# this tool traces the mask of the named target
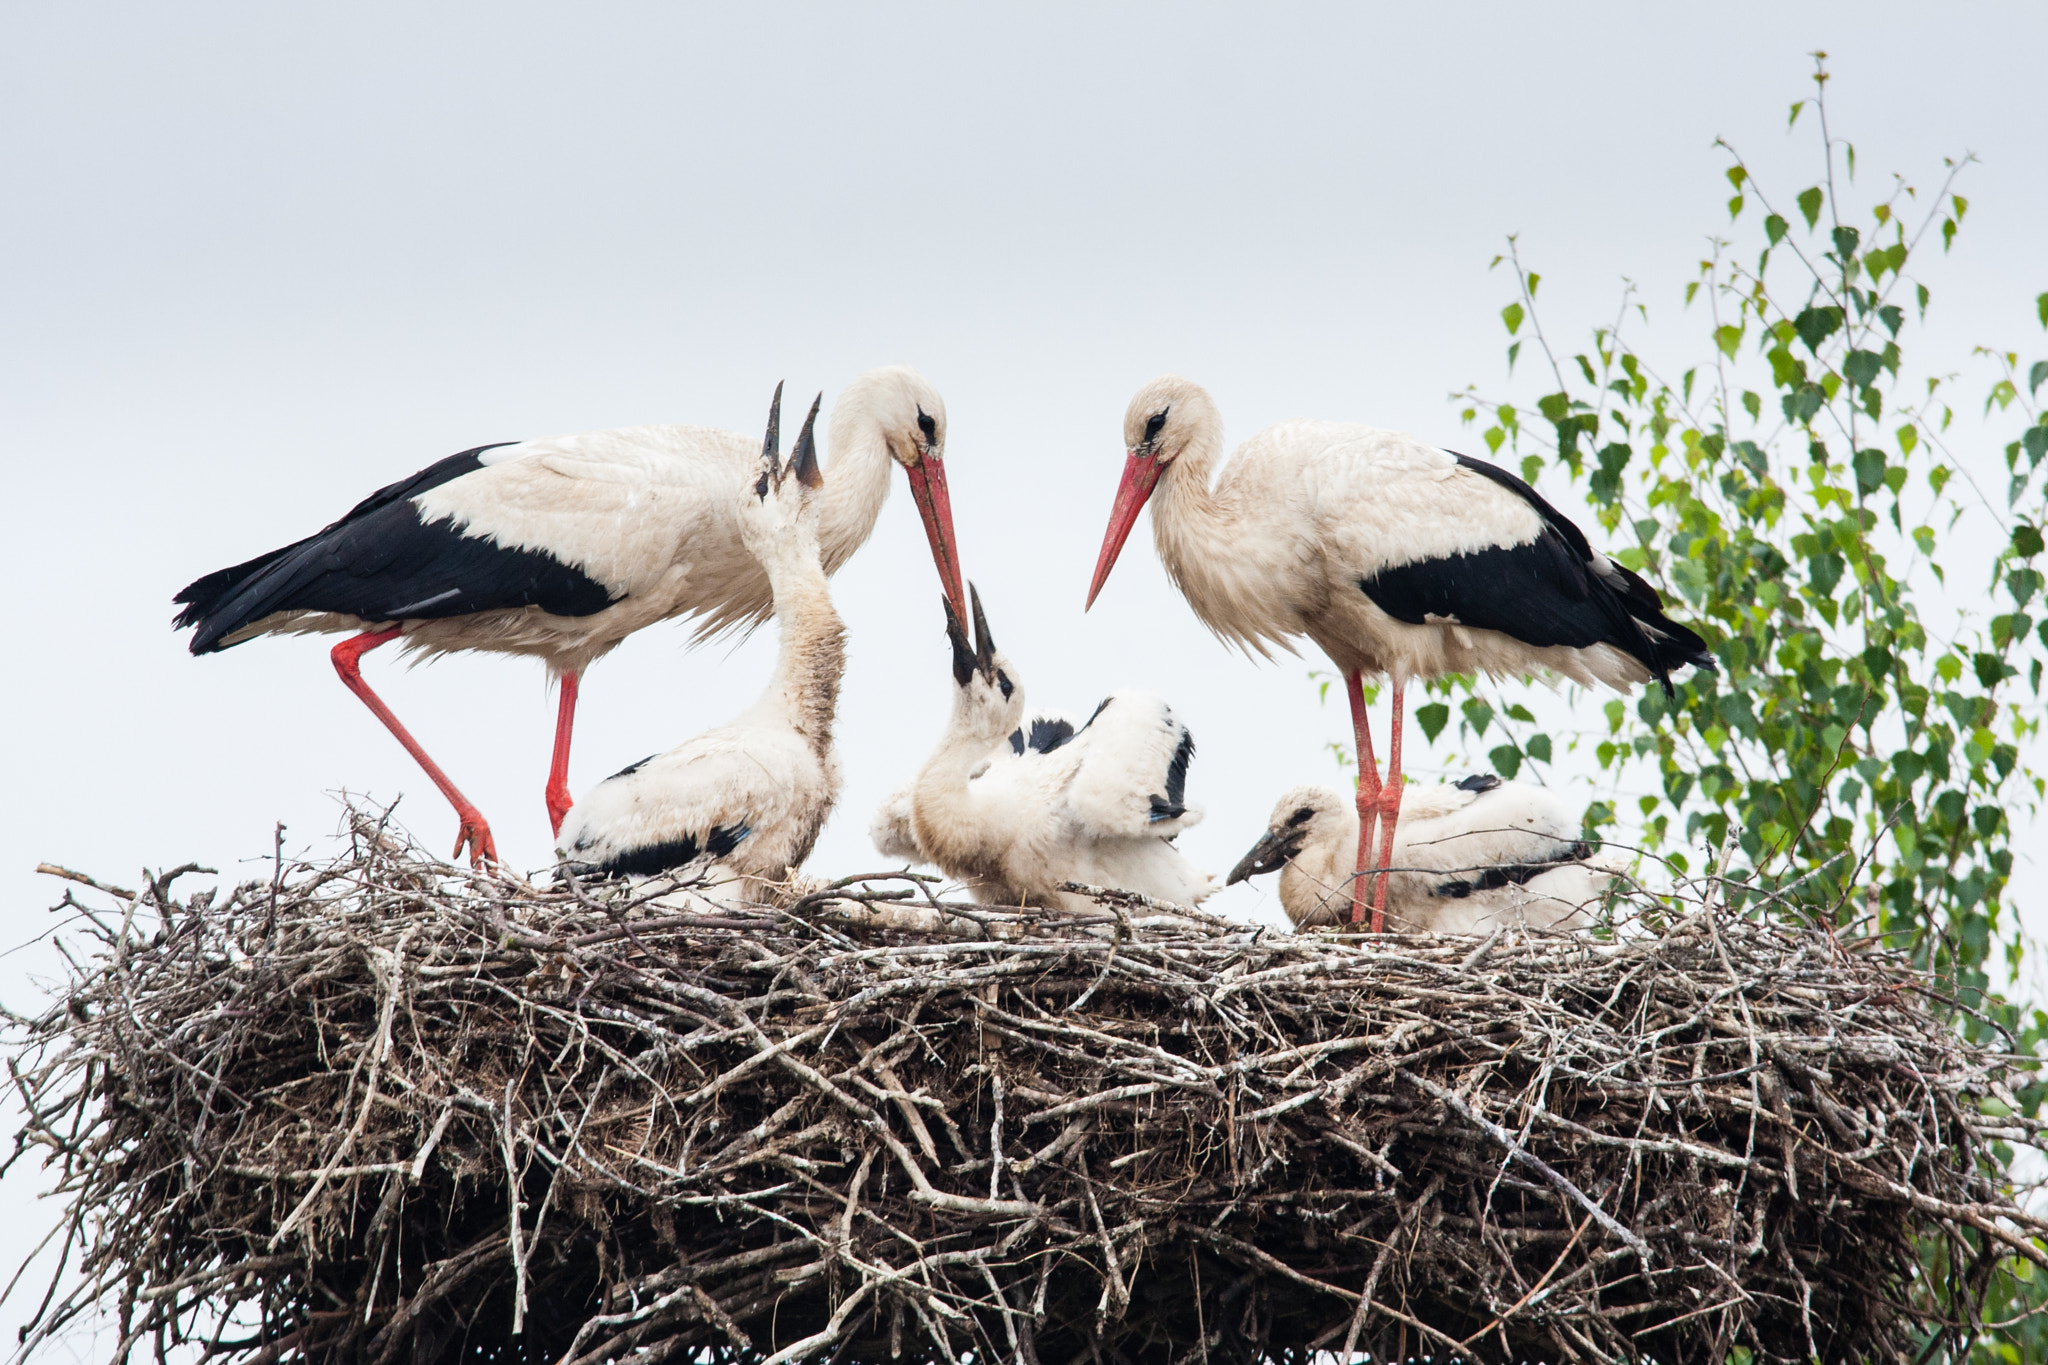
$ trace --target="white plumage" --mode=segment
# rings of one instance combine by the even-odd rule
[[[1483,933],[1511,925],[1553,930],[1584,928],[1621,867],[1600,858],[1580,836],[1580,821],[1567,803],[1545,788],[1475,776],[1457,784],[1415,783],[1403,791],[1400,824],[1388,873],[1385,915],[1388,926],[1400,932]],[[1338,924],[1349,916],[1359,822],[1353,800],[1328,787],[1304,786],[1289,791],[1276,803],[1266,833],[1230,874],[1229,883],[1278,869],[1282,907],[1298,927]]]
[[[211,652],[268,633],[363,632],[333,650],[341,676],[417,758],[456,807],[473,857],[496,857],[487,824],[360,677],[360,654],[395,639],[423,655],[473,650],[539,656],[563,687],[546,802],[557,831],[569,801],[565,774],[580,674],[636,630],[674,616],[696,617],[699,637],[761,623],[771,611],[770,581],[740,534],[744,502],[759,463],[753,441],[715,428],[670,425],[624,428],[481,448],[451,458],[378,492],[316,536],[196,581],[181,592],[179,625],[194,625],[193,653]],[[819,501],[817,536],[824,572],[834,573],[868,537],[887,498],[891,462],[905,468],[945,590],[965,610],[944,471],[945,409],[937,393],[916,372],[900,365],[864,373],[842,392],[831,419],[831,482]]]
[[[571,809],[559,839],[562,856],[582,870],[639,875],[730,872],[742,879],[741,895],[760,900],[807,858],[842,781],[831,735],[844,659],[844,630],[829,597],[818,541],[824,498],[813,491],[819,480],[808,419],[784,471],[776,460],[773,419],[760,465],[759,493],[749,493],[736,528],[770,583],[779,636],[777,669],[760,699],[742,716],[660,755],[642,761],[599,784]]]
[[[1163,700],[1148,692],[1113,692],[1080,729],[1054,739],[1057,723],[1049,728],[1042,748],[1022,728],[1026,700],[1012,664],[995,649],[976,596],[974,646],[948,603],[947,613],[957,693],[947,729],[911,788],[910,852],[896,856],[921,856],[963,882],[978,901],[991,904],[1039,904],[1083,911],[1091,903],[1060,888],[1069,881],[1114,887],[1185,906],[1197,903],[1213,889],[1213,879],[1190,866],[1169,840],[1202,816],[1184,801],[1186,773],[1193,754],[1193,739]],[[886,804],[876,827],[887,832],[892,809]]]
[[[1128,459],[1088,597],[1092,605],[1140,511],[1154,495],[1153,534],[1162,563],[1199,618],[1224,641],[1264,656],[1305,636],[1325,651],[1345,677],[1358,749],[1359,871],[1388,864],[1400,810],[1403,696],[1409,681],[1452,673],[1516,675],[1544,672],[1620,688],[1655,678],[1669,688],[1669,672],[1685,663],[1713,668],[1702,639],[1664,616],[1656,593],[1639,577],[1590,547],[1581,531],[1517,477],[1490,464],[1445,452],[1403,435],[1354,424],[1292,420],[1260,432],[1237,449],[1212,486],[1211,472],[1222,447],[1222,421],[1207,392],[1189,380],[1167,376],[1142,388],[1128,408],[1123,428]],[[1393,686],[1393,734],[1384,783],[1372,750],[1362,694],[1363,676],[1385,674]],[[1376,860],[1370,851],[1376,825],[1383,825]],[[1353,913],[1364,912],[1362,887]]]

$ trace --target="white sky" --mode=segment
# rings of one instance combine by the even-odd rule
[[[0,873],[7,942],[41,933],[57,887],[29,870],[46,859],[115,879],[194,859],[249,877],[281,818],[296,849],[334,830],[336,788],[405,797],[402,817],[432,846],[452,844],[454,818],[415,767],[334,678],[321,639],[266,641],[196,661],[169,627],[171,593],[193,577],[315,530],[375,487],[484,441],[666,420],[757,430],[777,379],[803,398],[881,362],[916,364],[948,399],[950,476],[964,562],[1035,702],[1081,710],[1120,685],[1163,692],[1200,742],[1188,792],[1209,814],[1181,847],[1219,873],[1249,846],[1284,787],[1338,776],[1321,744],[1346,734],[1341,705],[1317,708],[1304,661],[1258,667],[1221,649],[1168,587],[1141,529],[1093,613],[1079,611],[1121,462],[1120,414],[1140,382],[1175,369],[1209,386],[1237,439],[1286,416],[1362,419],[1474,450],[1445,395],[1470,381],[1502,389],[1506,279],[1485,266],[1510,230],[1540,271],[1553,338],[1609,318],[1622,276],[1690,348],[1701,322],[1676,306],[1708,234],[1725,230],[1722,134],[1787,198],[1812,180],[1809,129],[1784,133],[1816,45],[1832,52],[1834,128],[1857,142],[1866,185],[1897,169],[1931,189],[1943,155],[1980,154],[1961,187],[1974,203],[1955,256],[1933,268],[1932,350],[2041,342],[2030,300],[2048,284],[2048,159],[2039,94],[2048,10],[2038,5],[1578,6],[1566,20],[1523,6],[840,6],[10,5],[0,15],[0,443],[12,492],[4,542],[15,660],[0,678]],[[951,687],[934,577],[909,497],[897,490],[871,543],[834,582],[853,647],[839,733],[848,787],[810,867],[834,875],[883,867],[864,837],[869,814],[936,737]],[[367,675],[484,811],[514,865],[549,861],[542,793],[554,712],[536,663],[482,656],[404,673],[375,653]],[[572,788],[730,717],[765,681],[774,641],[691,651],[675,624],[633,638],[587,677]],[[47,1224],[31,1169],[6,1182],[0,1254]],[[21,1009],[50,958],[39,949],[0,961],[0,998]],[[1236,888],[1215,908],[1270,914],[1270,893]],[[9,1342],[24,1304],[0,1306]]]

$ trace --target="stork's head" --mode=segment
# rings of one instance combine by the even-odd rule
[[[786,464],[780,457],[780,415],[782,384],[778,384],[771,407],[760,465],[750,497],[743,499],[740,530],[743,543],[754,556],[765,563],[772,555],[791,552],[817,559],[817,531],[822,501],[816,496],[824,481],[817,459],[814,428],[823,394],[813,402]]]
[[[835,453],[855,437],[856,424],[866,424],[879,432],[892,458],[905,471],[945,591],[960,616],[968,612],[953,527],[944,464],[947,423],[944,402],[934,388],[913,368],[898,365],[869,370],[846,387],[834,407],[833,432]]]
[[[1282,869],[1312,843],[1328,837],[1342,837],[1348,800],[1333,789],[1317,786],[1302,786],[1287,792],[1275,805],[1266,832],[1229,874],[1226,885]]]
[[[967,634],[949,599],[945,601],[947,631],[953,654],[953,673],[957,686],[953,728],[971,736],[986,736],[990,746],[1017,728],[1024,714],[1025,700],[1022,684],[1015,680],[1010,663],[995,647],[977,593],[970,587],[975,640],[970,644]]]
[[[1166,469],[1183,456],[1193,444],[1212,444],[1220,432],[1220,418],[1210,397],[1197,383],[1171,374],[1148,383],[1132,400],[1123,423],[1127,460],[1086,602],[1090,607],[1103,586],[1135,521]]]

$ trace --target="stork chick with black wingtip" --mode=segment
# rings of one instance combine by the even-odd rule
[[[1078,731],[1055,723],[1020,745],[1010,744],[1025,715],[1025,696],[1012,663],[996,650],[978,596],[970,586],[976,640],[972,646],[949,600],[945,611],[957,690],[948,728],[912,786],[911,831],[924,857],[961,882],[983,904],[1040,905],[1080,912],[1094,907],[1086,898],[1062,890],[1068,880],[1131,891],[1162,901],[1190,907],[1210,894],[1214,880],[1190,865],[1169,840],[1201,819],[1201,811],[1185,803],[1186,774],[1194,751],[1193,737],[1159,696],[1139,691],[1113,692]]]
[[[776,670],[761,698],[739,718],[602,781],[570,809],[559,840],[560,854],[576,871],[614,874],[737,877],[742,899],[765,900],[809,854],[841,788],[841,771],[833,746],[833,725],[845,657],[843,625],[831,602],[819,547],[822,478],[812,435],[819,404],[813,403],[786,467],[778,459],[781,386],[777,387],[758,477],[740,500],[739,534],[768,577],[780,639]]]
[[[1409,784],[1402,793],[1400,821],[1387,874],[1386,926],[1396,932],[1452,934],[1489,933],[1504,927],[1562,930],[1585,928],[1622,866],[1603,858],[1580,834],[1580,822],[1568,804],[1546,788],[1476,774],[1454,784]],[[1227,885],[1280,870],[1280,903],[1296,928],[1336,925],[1349,918],[1359,822],[1353,799],[1330,788],[1304,785],[1280,797],[1266,832],[1229,875]]]

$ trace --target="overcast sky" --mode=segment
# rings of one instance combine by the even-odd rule
[[[948,399],[950,476],[963,559],[1034,702],[1080,710],[1122,685],[1166,694],[1199,739],[1188,795],[1209,813],[1181,847],[1219,873],[1248,847],[1284,787],[1338,776],[1322,744],[1347,734],[1341,706],[1318,708],[1305,659],[1260,667],[1224,651],[1171,591],[1141,530],[1093,613],[1079,610],[1122,460],[1120,414],[1138,384],[1175,369],[1210,387],[1236,440],[1287,416],[1357,419],[1473,449],[1446,394],[1470,382],[1501,389],[1505,279],[1486,265],[1510,231],[1545,278],[1546,325],[1568,335],[1610,315],[1625,276],[1677,339],[1704,325],[1677,305],[1708,235],[1725,229],[1722,134],[1788,197],[1813,179],[1809,130],[1785,131],[1818,45],[1831,51],[1833,126],[1857,143],[1866,182],[1897,169],[1931,188],[1944,156],[1977,152],[1957,254],[1933,267],[1932,345],[1961,360],[1974,341],[2040,346],[2030,299],[2048,285],[2048,157],[2039,94],[2048,9],[2038,5],[1640,6],[1250,6],[94,5],[0,7],[0,438],[10,489],[4,549],[10,603],[0,856],[9,942],[39,934],[58,888],[29,870],[47,859],[116,879],[194,859],[249,877],[282,819],[292,847],[314,847],[336,827],[339,788],[403,800],[401,819],[438,850],[453,843],[448,807],[331,671],[321,639],[268,640],[196,661],[169,627],[171,593],[193,577],[316,530],[369,491],[461,448],[546,434],[672,420],[757,430],[776,380],[805,398],[883,362],[916,365]],[[835,875],[885,866],[865,840],[868,815],[935,739],[951,686],[934,577],[909,497],[896,491],[869,545],[834,581],[852,644],[839,733],[847,790],[810,866]],[[486,814],[511,864],[550,861],[543,795],[553,713],[537,663],[479,656],[407,672],[375,653],[366,674]],[[765,682],[774,639],[693,651],[674,624],[631,639],[586,678],[571,788],[731,717]],[[47,954],[7,958],[0,996],[23,1008]],[[1270,915],[1270,891],[1236,889],[1216,908]],[[35,1175],[0,1193],[21,1208]]]

